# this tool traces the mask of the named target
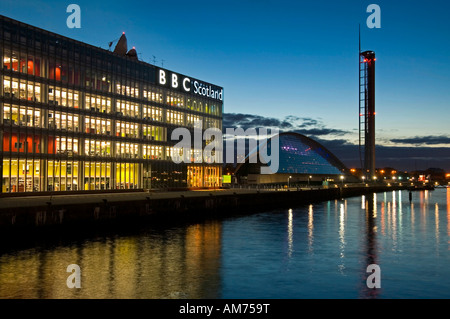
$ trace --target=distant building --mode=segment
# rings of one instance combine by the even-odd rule
[[[238,165],[235,173],[241,182],[251,184],[270,184],[321,183],[329,181],[337,182],[358,181],[355,177],[349,174],[348,168],[334,155],[321,144],[303,135],[296,133],[288,132],[279,134],[279,164],[278,171],[274,174],[261,174],[261,168],[264,164],[259,161],[255,164],[249,159],[253,156],[259,158],[258,153],[258,149],[251,151],[245,162]]]
[[[0,153],[2,193],[18,192],[164,188],[173,187],[200,187],[221,186],[221,164],[207,164],[201,159],[193,164],[175,164],[172,160],[176,141],[170,141],[172,129],[179,127],[193,129],[194,121],[202,123],[203,128],[222,128],[223,88],[140,61],[135,49],[128,50],[125,34],[121,36],[113,52],[89,45],[0,15]],[[192,150],[190,158],[194,159],[202,155]]]

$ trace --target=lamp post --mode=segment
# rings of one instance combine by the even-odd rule
[[[342,174],[340,177],[342,186],[343,186],[344,177]]]
[[[293,176],[289,176],[288,179],[288,189],[290,186],[290,180],[292,177]]]

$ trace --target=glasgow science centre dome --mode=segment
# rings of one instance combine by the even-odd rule
[[[298,133],[290,132],[287,132],[278,134],[279,144],[278,171],[271,170],[275,174],[261,174],[261,166],[271,167],[270,159],[274,160],[271,148],[272,142],[261,145],[250,151],[244,162],[238,165],[235,171],[237,176],[242,180],[247,179],[248,183],[285,183],[289,178],[290,182],[311,181],[339,180],[341,176],[348,176],[348,168],[333,154],[322,145],[310,138]]]

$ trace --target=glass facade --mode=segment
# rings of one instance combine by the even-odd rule
[[[157,80],[158,67],[80,42],[4,17],[0,15],[0,124],[2,129],[0,135],[0,147],[2,192],[64,191],[185,187],[207,187],[220,186],[221,164],[175,164],[171,159],[176,141],[170,140],[172,130],[179,127],[193,128],[196,121],[201,121],[204,130],[211,127],[222,128],[222,100],[206,97],[160,85]]]
[[[279,174],[320,175],[326,176],[341,175],[348,172],[348,168],[334,155],[321,144],[303,135],[296,133],[287,132],[278,134],[279,151],[278,154],[278,169],[275,173]],[[264,143],[251,151],[244,162],[238,166],[236,170],[240,175],[255,174],[260,174],[261,166],[268,166],[265,164],[261,164],[269,162],[271,158],[266,155],[272,153],[272,142],[270,143]],[[264,160],[262,162],[261,163],[261,156]]]
[[[279,137],[280,156],[279,157],[279,168],[278,173],[301,174],[309,174],[318,175],[316,174],[335,175],[342,174],[343,167],[331,160],[332,154],[322,146],[312,144],[305,138],[298,134],[281,134]]]

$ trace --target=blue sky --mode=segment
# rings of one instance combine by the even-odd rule
[[[449,131],[450,109],[450,22],[448,18],[450,3],[446,1],[383,1],[379,0],[311,1],[246,1],[103,1],[55,1],[1,0],[0,14],[106,49],[109,42],[118,39],[122,32],[126,32],[129,47],[135,46],[141,60],[152,63],[154,55],[158,66],[164,63],[164,67],[224,87],[225,97],[224,112],[231,114],[244,114],[282,120],[290,115],[293,128],[310,128],[311,136],[323,141],[338,140],[351,144],[357,141],[358,115],[358,24],[361,24],[362,50],[375,50],[377,57],[376,83],[377,143],[384,147],[420,148],[427,152],[427,157],[440,156],[440,163],[450,163],[450,137]],[[381,29],[370,29],[366,26],[367,6],[373,2],[381,7]],[[66,8],[71,2],[81,6],[81,29],[68,29]],[[419,158],[418,168],[428,164]],[[444,167],[450,171],[450,164]]]

